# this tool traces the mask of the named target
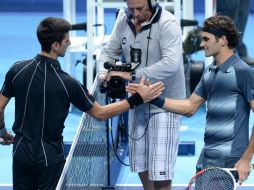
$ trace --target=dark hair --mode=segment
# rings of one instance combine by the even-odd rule
[[[217,15],[215,16],[213,16],[205,20],[204,24],[202,25],[204,26],[203,31],[208,32],[213,34],[217,37],[219,38],[224,35],[225,36],[226,36],[228,43],[228,47],[231,49],[235,48],[238,45],[239,41],[239,34],[236,26],[233,20],[227,16]]]
[[[71,30],[71,26],[69,22],[64,19],[61,18],[49,17],[41,21],[37,28],[37,37],[41,45],[42,51],[49,53],[51,49],[51,45],[55,42],[59,42],[61,45],[61,43],[64,38],[66,33],[67,33]]]

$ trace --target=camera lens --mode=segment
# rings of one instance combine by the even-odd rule
[[[108,85],[107,85],[109,89],[108,90],[109,95],[108,93],[108,95],[112,98],[124,98],[126,94],[125,89],[125,80],[119,77],[112,77],[110,81],[108,81]]]

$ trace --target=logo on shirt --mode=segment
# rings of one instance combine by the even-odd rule
[[[166,175],[166,172],[164,171],[159,173],[161,174],[159,175]]]

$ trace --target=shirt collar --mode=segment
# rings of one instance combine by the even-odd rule
[[[50,58],[51,57],[44,56],[40,54],[37,54],[35,58],[36,59],[38,60],[47,62],[53,65],[54,66],[60,67],[60,64],[58,60]]]
[[[237,53],[234,54],[227,59],[220,67],[220,70],[225,73],[226,73],[231,66],[237,61],[240,60],[240,59]]]

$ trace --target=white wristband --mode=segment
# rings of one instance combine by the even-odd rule
[[[4,137],[7,133],[7,131],[6,127],[4,127],[0,129],[0,137]]]

